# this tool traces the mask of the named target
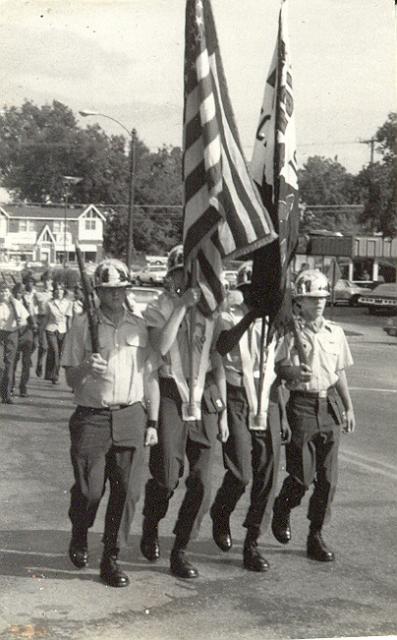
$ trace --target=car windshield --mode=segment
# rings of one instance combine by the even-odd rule
[[[161,292],[142,289],[136,289],[134,288],[130,290],[133,294],[136,300],[136,302],[141,303],[147,303],[159,296],[157,295]]]
[[[393,295],[397,296],[397,283],[390,283],[386,284],[383,284],[379,285],[375,288],[372,290],[371,294],[392,295]]]

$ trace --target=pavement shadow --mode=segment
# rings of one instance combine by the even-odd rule
[[[99,581],[98,570],[102,551],[101,534],[89,532],[89,568],[82,570],[76,569],[69,560],[67,551],[70,540],[70,532],[55,530],[2,530],[0,534],[0,576],[7,576],[45,580],[49,579]],[[148,562],[141,554],[139,550],[140,535],[132,535],[128,547],[120,553],[120,564],[126,571],[139,572],[148,571],[169,575],[169,558],[174,540],[174,536],[165,536],[161,538],[161,560],[156,563]],[[242,544],[234,544],[233,554],[222,554],[211,539],[192,542],[188,549],[189,556],[194,563],[215,565],[219,567],[241,567]]]
[[[98,570],[102,552],[101,533],[89,532],[89,567],[83,570],[76,569],[69,560],[67,551],[70,540],[70,532],[57,530],[2,530],[0,534],[0,576],[7,576],[45,580],[51,579],[66,580],[100,581]],[[126,571],[139,572],[147,571],[169,575],[169,558],[174,540],[174,536],[165,536],[160,538],[161,550],[161,559],[156,563],[148,562],[141,554],[139,550],[140,535],[131,535],[128,548],[120,553],[120,564]],[[188,551],[189,557],[193,563],[209,565],[220,569],[241,568],[243,543],[236,541],[231,552],[226,554],[219,551],[212,539],[207,539],[191,542]],[[282,553],[295,556],[305,556],[305,549],[281,549],[278,545],[266,545],[260,546],[266,557],[276,557]]]
[[[16,413],[9,413],[7,414],[1,413],[1,418],[5,420],[14,421],[21,423],[40,424],[44,424],[48,425],[49,421],[48,417],[44,418],[41,418],[34,415],[28,416],[19,415]],[[65,418],[59,418],[57,419],[51,418],[51,424],[60,423],[65,424]]]
[[[101,549],[101,534],[92,534],[92,568],[95,568],[95,574],[90,573],[86,570],[80,571],[73,566],[68,557],[67,552],[70,539],[70,532],[55,530],[9,530],[0,532],[0,576],[8,576],[28,578],[35,580],[53,579],[70,580],[79,580],[100,581],[97,570]],[[98,554],[98,562],[95,561]]]

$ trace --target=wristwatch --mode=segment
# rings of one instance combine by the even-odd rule
[[[147,428],[154,428],[156,431],[158,428],[158,421],[156,420],[149,419],[147,422]]]

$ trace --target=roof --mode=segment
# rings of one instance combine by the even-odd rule
[[[19,204],[8,204],[4,205],[0,205],[0,211],[5,215],[11,219],[22,219],[27,218],[31,219],[56,220],[65,218],[65,208],[61,206],[27,205]],[[90,205],[73,206],[69,206],[67,210],[67,216],[68,220],[76,220],[88,210],[93,209],[104,221],[105,217],[101,211],[94,205],[90,203]]]

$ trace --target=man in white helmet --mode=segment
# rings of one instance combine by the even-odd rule
[[[346,377],[345,369],[353,363],[349,347],[342,328],[323,317],[329,290],[327,277],[318,270],[307,270],[300,273],[295,282],[294,305],[299,308],[300,316],[297,332],[285,335],[284,342],[286,355],[278,362],[278,373],[287,381],[290,397],[287,407],[287,414],[292,433],[292,438],[286,449],[288,475],[274,504],[272,526],[273,534],[280,543],[286,544],[291,540],[290,510],[299,505],[310,485],[314,482],[314,490],[310,499],[308,513],[310,527],[307,543],[307,554],[309,558],[322,562],[333,561],[335,556],[322,539],[322,527],[329,520],[331,505],[337,485],[337,460],[341,426],[347,434],[355,430],[355,417]]]
[[[232,546],[230,517],[252,479],[249,506],[243,525],[247,529],[243,550],[243,564],[246,569],[264,573],[270,566],[258,549],[258,539],[270,521],[278,474],[282,435],[285,440],[289,437],[289,429],[285,414],[285,401],[278,388],[275,372],[275,355],[277,340],[275,336],[268,346],[263,346],[263,357],[265,373],[264,389],[262,396],[263,424],[255,425],[255,416],[258,406],[258,394],[261,351],[262,316],[263,310],[258,306],[252,286],[252,262],[246,262],[239,269],[237,275],[237,287],[244,299],[241,303],[223,310],[218,322],[217,333],[219,337],[217,344],[218,351],[223,357],[227,386],[227,407],[229,438],[223,445],[223,456],[226,472],[210,511],[213,524],[213,538],[218,547],[226,553]]]
[[[126,545],[132,519],[139,498],[145,447],[157,443],[157,422],[159,399],[156,368],[144,320],[129,311],[126,304],[127,289],[130,284],[127,267],[119,260],[106,259],[97,266],[94,276],[94,286],[100,302],[97,312],[99,353],[93,353],[87,314],[74,321],[65,341],[62,359],[68,384],[73,388],[76,408],[70,420],[71,453],[75,482],[72,488],[69,514],[72,524],[72,536],[68,555],[76,567],[81,568],[88,564],[87,534],[94,520],[108,479],[110,487],[103,538],[104,548],[100,568],[101,579],[111,587],[123,587],[129,585],[129,578],[117,563],[120,548]]]
[[[186,481],[186,491],[174,528],[175,540],[170,558],[171,572],[176,576],[187,579],[198,577],[198,571],[188,559],[185,552],[190,540],[197,537],[201,522],[209,507],[211,486],[211,473],[217,433],[222,441],[228,436],[225,410],[225,384],[222,364],[213,347],[215,319],[205,318],[197,308],[194,326],[191,322],[191,310],[200,300],[200,290],[196,288],[185,288],[183,246],[179,245],[171,250],[168,259],[167,281],[169,289],[148,305],[144,316],[153,347],[161,357],[159,372],[160,393],[161,397],[159,418],[158,443],[150,452],[150,471],[152,476],[146,484],[141,552],[149,561],[156,561],[160,556],[158,527],[160,520],[165,517],[170,500],[184,472],[185,455],[189,464],[189,472]],[[190,404],[191,372],[191,346],[193,342],[194,382],[192,386],[194,394],[193,413]]]

